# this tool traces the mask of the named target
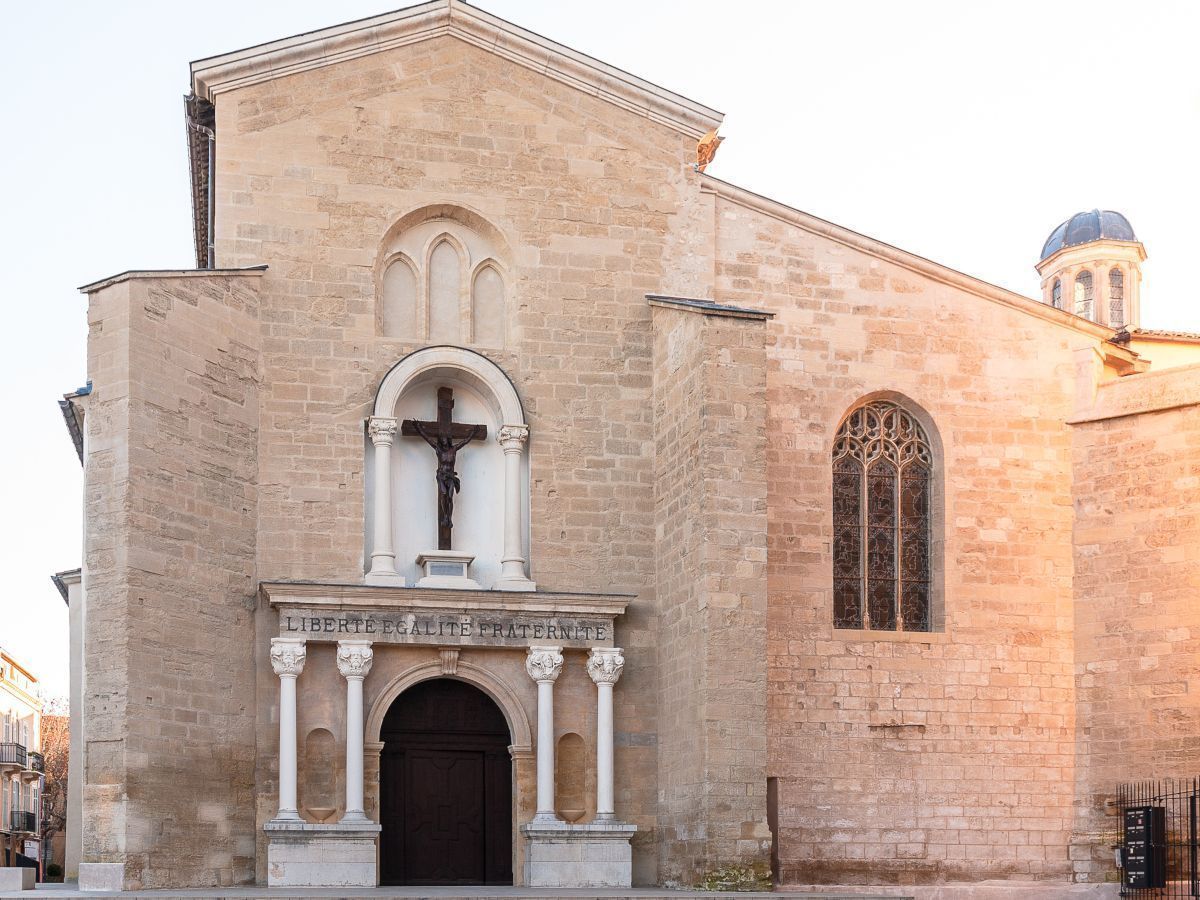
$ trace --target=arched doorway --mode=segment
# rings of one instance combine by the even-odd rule
[[[401,693],[388,710],[379,733],[383,746],[380,761],[381,880],[383,884],[445,885],[512,884],[512,771],[508,748],[512,740],[504,715],[488,695],[465,682],[441,678],[422,682]]]

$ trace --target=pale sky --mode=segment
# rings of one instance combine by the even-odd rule
[[[611,0],[589,4],[559,0],[486,0],[477,4],[502,17],[725,112],[724,143],[710,174],[1030,297],[1040,291],[1033,265],[1047,233],[1075,211],[1097,207],[1123,211],[1144,243],[1143,326],[1200,330],[1200,294],[1192,274],[1200,199],[1195,160],[1200,156],[1200,2],[1141,2],[840,2]],[[0,597],[0,642],[41,677],[48,697],[67,692],[67,618],[49,574],[80,565],[81,471],[55,401],[85,382],[85,299],[75,287],[129,268],[182,268],[194,265],[182,104],[190,60],[386,11],[386,0],[147,2],[9,3],[4,14],[8,37],[0,62],[0,102],[5,124],[0,150],[0,225],[8,309],[0,369],[11,412],[0,452],[7,515],[0,527],[0,558],[7,581]]]

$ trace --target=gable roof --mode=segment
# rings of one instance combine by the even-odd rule
[[[326,66],[445,35],[449,35],[697,139],[720,125],[724,114],[457,0],[434,0],[422,4],[192,62],[191,67],[192,91],[209,103],[223,92]]]

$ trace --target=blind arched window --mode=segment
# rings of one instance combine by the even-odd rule
[[[1052,289],[1052,306],[1056,309],[1062,309],[1062,285],[1060,279],[1055,279]]]
[[[932,453],[924,430],[911,414],[893,402],[878,400],[864,404],[852,412],[838,430],[833,447],[833,527],[834,625],[838,628],[916,631],[931,631],[931,529]]]
[[[1114,267],[1109,271],[1110,326],[1114,328],[1121,328],[1125,325],[1124,300],[1124,280],[1123,273],[1120,268]]]
[[[1092,273],[1085,269],[1076,276],[1074,284],[1074,296],[1075,314],[1088,319],[1092,319],[1093,283]]]

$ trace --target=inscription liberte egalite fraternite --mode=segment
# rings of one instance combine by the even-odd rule
[[[565,646],[582,648],[608,644],[612,639],[612,625],[607,619],[575,616],[548,616],[469,612],[414,612],[332,611],[319,609],[292,609],[280,614],[280,634],[315,640],[337,640],[349,637],[358,637],[384,643],[395,643],[508,647],[527,647],[532,642],[551,642]]]

